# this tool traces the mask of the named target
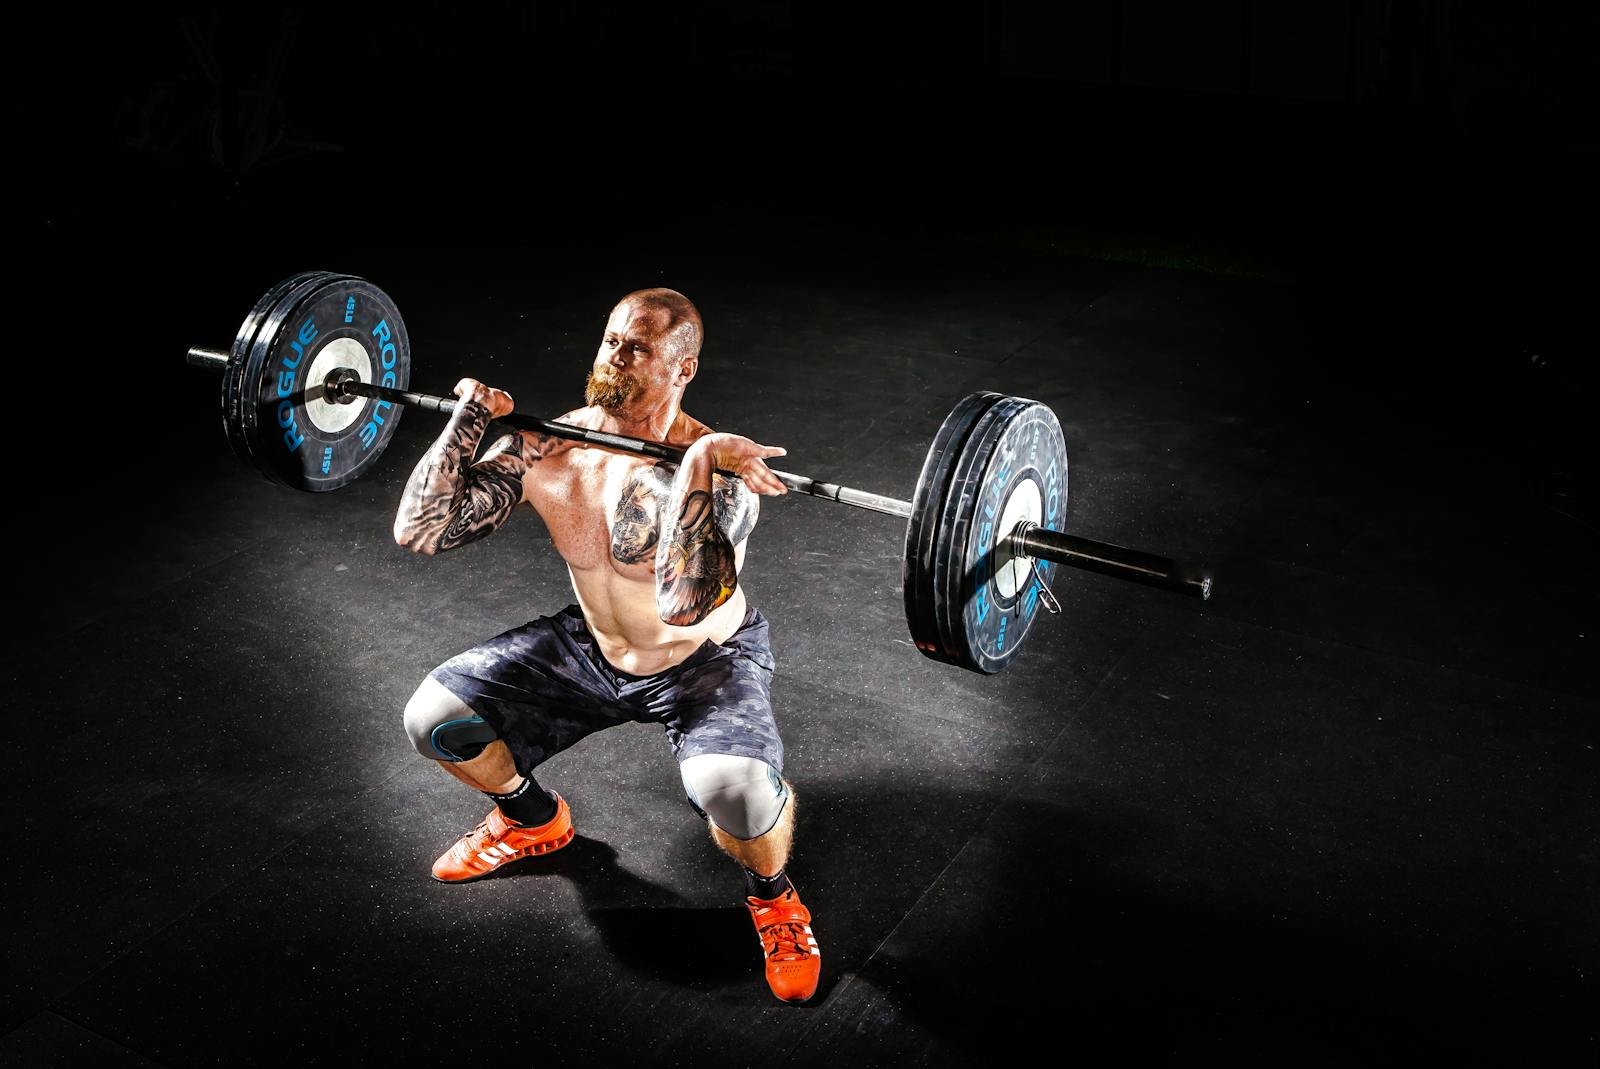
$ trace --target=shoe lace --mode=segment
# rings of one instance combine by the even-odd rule
[[[778,922],[762,928],[761,933],[767,946],[767,957],[787,956],[802,957],[808,953],[804,948],[808,938],[800,922]]]
[[[462,840],[463,851],[467,855],[474,854],[485,846],[495,836],[490,828],[487,816]]]

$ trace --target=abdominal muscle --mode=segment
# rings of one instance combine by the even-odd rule
[[[654,575],[642,580],[623,575],[608,563],[589,569],[575,568],[569,561],[568,568],[579,605],[602,656],[616,669],[634,675],[653,675],[682,662],[709,639],[718,644],[725,642],[739,627],[747,610],[743,590],[737,587],[729,599],[697,624],[681,627],[662,622],[657,611]]]

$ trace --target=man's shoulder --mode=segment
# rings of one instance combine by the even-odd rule
[[[591,408],[578,408],[558,415],[551,421],[588,430],[598,429],[600,419],[598,412]],[[521,433],[540,439],[556,441],[572,441],[569,439],[559,439],[539,431],[525,429]]]
[[[514,445],[526,460],[550,459],[571,449],[579,443],[571,439],[559,437],[533,429],[519,428],[509,432],[496,443],[501,449]],[[554,421],[593,430],[593,418],[588,409],[576,409],[556,417]]]
[[[686,442],[692,442],[709,434],[714,433],[714,429],[684,412],[679,412],[684,422],[680,435]]]

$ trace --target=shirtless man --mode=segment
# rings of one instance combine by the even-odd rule
[[[680,410],[681,397],[697,370],[703,327],[695,306],[675,290],[650,289],[628,294],[612,311],[586,384],[586,406],[559,417],[562,422],[688,448],[680,466],[524,431],[505,435],[473,461],[489,421],[514,410],[511,396],[468,378],[454,388],[462,402],[408,481],[393,530],[398,544],[429,556],[485,537],[525,502],[540,514],[569,570],[578,604],[495,637],[433,669],[406,705],[405,726],[415,748],[460,781],[494,799],[495,808],[432,865],[432,875],[445,883],[480,879],[512,860],[560,849],[574,835],[568,803],[535,781],[535,766],[593,732],[627,722],[663,724],[691,804],[707,819],[712,840],[744,868],[746,901],[764,948],[766,980],[778,999],[802,1003],[817,990],[821,959],[807,911],[785,873],[794,826],[795,791],[781,776],[783,750],[768,698],[773,665],[766,619],[747,602],[737,580],[762,496],[787,492],[763,461],[786,451],[712,430]]]

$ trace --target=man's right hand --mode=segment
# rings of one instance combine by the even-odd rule
[[[514,412],[514,403],[511,395],[503,391],[487,386],[473,378],[462,378],[453,391],[461,399],[474,401],[489,410],[491,417],[497,419]]]

